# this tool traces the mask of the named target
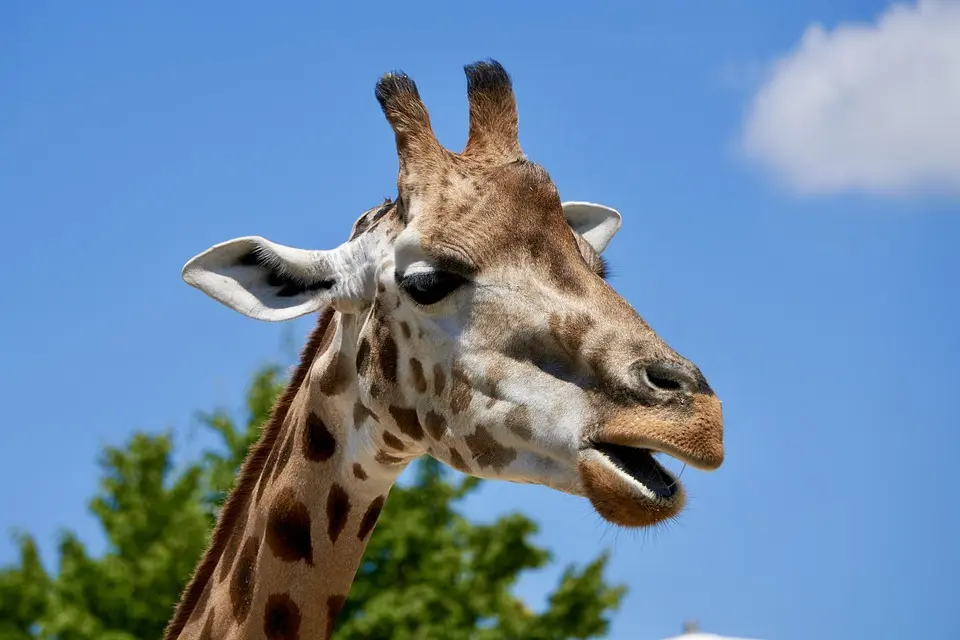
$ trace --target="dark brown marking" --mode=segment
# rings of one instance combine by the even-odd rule
[[[364,514],[359,527],[358,534],[359,540],[364,541],[370,534],[373,530],[381,513],[385,500],[385,496],[380,496],[371,503]]]
[[[552,336],[556,342],[572,360],[577,361],[585,339],[588,332],[591,328],[593,323],[589,317],[583,314],[567,315],[552,314],[549,319],[549,328]]]
[[[411,337],[411,331],[409,325],[406,321],[400,321],[400,327],[404,338],[409,340]]]
[[[326,509],[328,521],[328,535],[332,543],[335,543],[345,527],[351,507],[348,494],[339,484],[333,484],[328,495]]]
[[[353,416],[354,426],[359,429],[365,419],[369,418],[375,422],[379,422],[377,416],[368,408],[358,400],[354,405]]]
[[[419,360],[415,358],[410,358],[409,362],[414,383],[414,386],[418,393],[422,394],[426,392],[427,388],[427,383],[422,366]]]
[[[259,503],[265,490],[269,480],[273,474],[280,445],[275,442],[271,448],[261,472],[256,491],[256,502]]]
[[[386,333],[386,326],[384,323],[378,347],[378,356],[381,372],[385,381],[392,383],[396,383],[397,379],[398,357],[398,347],[393,337]]]
[[[381,464],[394,465],[404,462],[404,460],[400,458],[393,456],[388,453],[384,451],[378,451],[374,459]]]
[[[265,608],[263,630],[268,640],[299,640],[299,630],[301,622],[301,614],[299,608],[287,592],[281,594],[272,594],[268,597]]]
[[[388,432],[383,432],[383,440],[385,445],[393,449],[400,451],[405,451],[405,446],[403,441],[394,435]]]
[[[346,596],[336,595],[328,597],[327,602],[327,613],[325,635],[325,640],[331,639],[335,628],[337,618],[347,600]]]
[[[371,348],[369,340],[365,337],[361,339],[361,340],[357,350],[356,359],[356,368],[359,376],[362,376],[366,375],[369,364],[369,359]]]
[[[440,440],[444,433],[446,425],[446,421],[443,416],[431,410],[425,415],[424,426],[428,434],[435,440]]]
[[[467,464],[459,452],[456,449],[452,448],[450,450],[450,462],[453,467],[465,473],[469,472],[469,468]]]
[[[190,617],[190,621],[198,618],[206,612],[206,604],[210,596],[210,594],[213,589],[213,583],[209,582],[207,586],[202,593],[197,603],[197,605]]]
[[[281,475],[290,458],[294,442],[294,430],[291,426],[287,428],[288,433],[285,436],[283,444],[279,452],[272,478],[273,482]]]
[[[202,629],[198,640],[213,640],[213,628],[215,620],[215,615],[216,609],[212,607],[207,613],[206,620]]]
[[[303,560],[309,565],[313,565],[311,530],[311,519],[306,505],[297,498],[293,488],[285,487],[278,494],[272,503],[268,515],[266,538],[267,542],[275,556],[287,562]]]
[[[302,451],[304,456],[311,461],[320,462],[330,459],[336,451],[336,441],[333,435],[317,413],[309,412],[303,433]]]
[[[458,365],[453,368],[451,379],[451,393],[450,404],[453,414],[456,415],[468,408],[472,400],[473,393],[466,375]]]
[[[332,354],[331,358],[319,379],[319,386],[322,393],[327,396],[331,396],[336,395],[344,391],[349,385],[352,373],[347,360],[338,352]]]
[[[532,438],[532,430],[530,424],[528,407],[522,406],[514,406],[508,413],[505,419],[506,426],[509,430],[522,439],[528,441]]]
[[[423,439],[424,433],[418,419],[416,409],[406,409],[390,405],[389,412],[397,424],[402,433],[415,440],[419,441]]]
[[[228,541],[223,553],[220,563],[219,582],[222,583],[228,576],[232,567],[243,536],[244,530],[242,526],[235,529]]]
[[[353,473],[356,478],[362,481],[368,478],[367,474],[360,463],[354,463],[352,469],[353,467]]]
[[[434,365],[434,378],[435,394],[438,396],[442,396],[445,388],[445,372],[439,363]]]
[[[470,450],[472,456],[481,467],[492,467],[497,471],[501,471],[516,458],[517,453],[515,449],[503,446],[495,439],[484,425],[477,425],[474,434],[467,436],[464,440]]]
[[[242,624],[248,615],[253,599],[256,576],[256,564],[259,551],[259,538],[252,536],[245,542],[239,557],[236,568],[231,577],[229,593],[233,609],[234,618],[238,624]]]
[[[383,282],[382,281],[378,281],[377,285],[377,289],[378,293],[382,293],[381,294],[386,292],[386,288]]]

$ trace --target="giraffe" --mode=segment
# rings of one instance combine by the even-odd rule
[[[216,244],[188,261],[181,274],[186,282],[226,306],[253,319],[278,323],[313,313],[319,316],[289,383],[244,462],[217,521],[210,544],[183,593],[165,633],[165,639],[329,638],[391,487],[410,461],[427,454],[462,472],[484,478],[541,485],[588,499],[601,518],[621,527],[648,527],[677,516],[685,506],[683,486],[651,454],[658,451],[704,471],[718,469],[724,458],[721,403],[698,368],[667,345],[607,281],[602,253],[622,223],[618,211],[589,202],[563,202],[545,169],[525,157],[519,145],[517,107],[510,76],[498,61],[486,60],[466,65],[469,137],[460,154],[439,144],[414,81],[402,72],[384,74],[374,92],[394,135],[399,164],[396,197],[362,213],[345,243],[331,250],[300,250],[251,235]]]

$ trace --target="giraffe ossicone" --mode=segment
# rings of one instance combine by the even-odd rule
[[[618,211],[590,202],[563,202],[545,169],[525,158],[518,141],[517,108],[509,76],[499,63],[487,61],[465,66],[470,117],[468,142],[459,154],[439,144],[414,82],[404,74],[386,74],[374,92],[395,135],[399,163],[398,196],[360,215],[346,243],[330,250],[293,249],[253,235],[215,245],[186,263],[183,280],[237,312],[262,321],[284,321],[316,312],[320,318],[287,388],[247,458],[221,513],[210,545],[182,597],[167,631],[166,638],[329,637],[392,485],[405,465],[420,455],[430,455],[463,472],[483,478],[537,484],[587,498],[601,518],[624,527],[650,526],[676,516],[684,506],[683,486],[653,458],[657,451],[704,470],[717,469],[724,459],[721,404],[697,367],[666,344],[606,281],[602,254],[622,223]]]

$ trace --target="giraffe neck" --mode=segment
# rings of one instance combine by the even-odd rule
[[[364,446],[362,440],[374,438],[375,429],[361,429],[364,422],[376,420],[371,412],[364,410],[357,397],[353,332],[356,320],[326,311],[305,350],[298,370],[246,462],[223,510],[209,550],[188,587],[165,637],[182,639],[330,637],[388,493],[404,465],[396,457],[384,462],[377,446]]]

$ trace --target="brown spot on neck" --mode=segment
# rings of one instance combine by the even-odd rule
[[[378,520],[385,502],[385,496],[380,496],[371,503],[365,513],[361,521],[358,532],[358,539],[364,542],[373,530]]]
[[[397,424],[402,433],[415,440],[419,441],[423,439],[424,433],[418,419],[416,410],[397,407],[390,405],[389,412]]]
[[[307,418],[303,433],[303,454],[309,461],[322,462],[331,458],[336,451],[336,439],[319,416],[310,411]]]
[[[338,484],[333,484],[329,492],[327,501],[326,510],[328,522],[328,535],[332,543],[336,543],[347,522],[351,508],[349,497],[345,490]]]
[[[299,640],[299,633],[301,621],[301,614],[298,606],[286,592],[281,594],[271,594],[267,600],[265,608],[263,627],[264,634],[268,640]]]
[[[235,620],[238,624],[242,624],[247,618],[252,602],[256,578],[258,552],[259,554],[259,539],[251,536],[245,543],[230,582],[230,587],[229,591]]]
[[[293,487],[284,487],[275,498],[268,513],[266,539],[274,555],[284,561],[291,562],[303,560],[309,565],[313,565],[313,551],[310,531],[311,521],[309,511],[304,503],[297,499]]]

